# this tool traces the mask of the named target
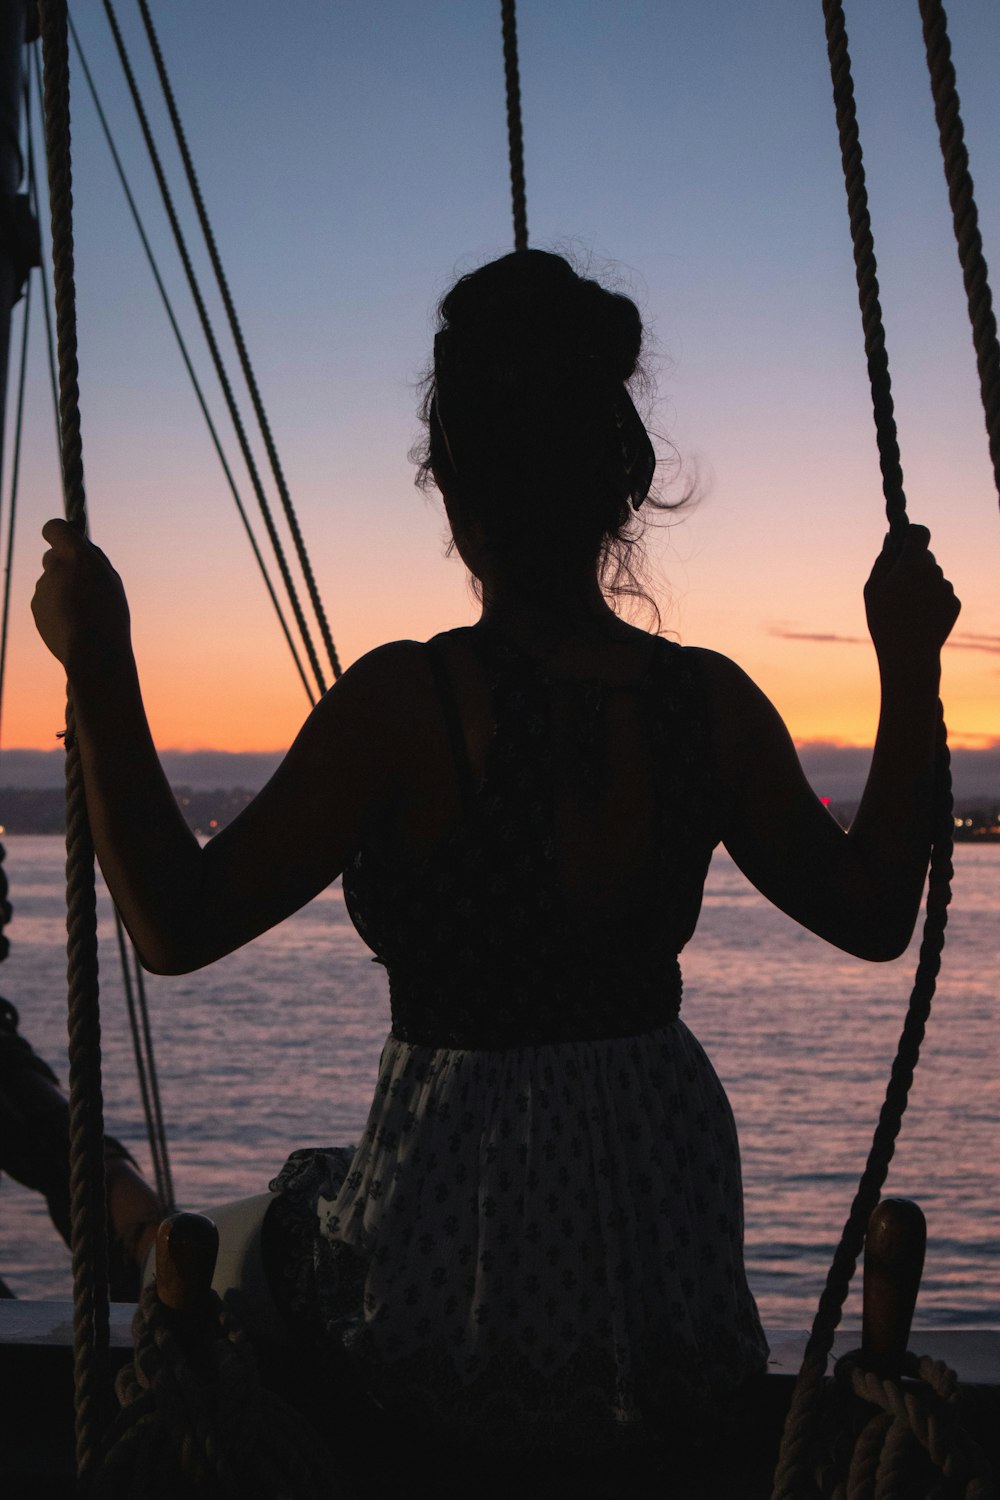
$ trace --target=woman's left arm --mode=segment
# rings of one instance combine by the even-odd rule
[[[402,767],[398,736],[392,732],[413,646],[405,641],[373,653],[354,666],[314,709],[270,782],[237,819],[202,848],[186,824],[159,763],[145,713],[130,638],[129,610],[121,582],[103,553],[62,521],[49,521],[42,533],[50,545],[32,606],[41,637],[65,667],[71,690],[92,834],[101,869],[144,964],[155,972],[179,973],[202,967],[245,943],[305,904],[339,874],[356,850],[367,818],[395,794]]]

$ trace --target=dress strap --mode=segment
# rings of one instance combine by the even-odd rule
[[[426,643],[425,649],[441,705],[455,766],[463,809],[468,810],[473,799],[474,779],[454,690],[447,668],[440,639],[436,637]]]

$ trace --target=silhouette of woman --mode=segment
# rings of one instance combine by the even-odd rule
[[[288,916],[341,874],[352,920],[389,972],[392,1016],[367,1130],[358,1148],[296,1152],[276,1179],[265,1231],[275,1297],[290,1321],[337,1346],[380,1405],[422,1412],[433,1431],[474,1432],[586,1456],[697,1429],[699,1414],[761,1372],[768,1351],[743,1269],[740,1167],[731,1109],[706,1056],[680,1017],[680,953],[695,927],[711,852],[720,839],[755,886],[795,920],[848,952],[877,961],[900,955],[913,932],[928,855],[939,654],[960,608],[918,525],[877,559],[864,592],[884,692],[867,791],[850,832],[841,831],[810,791],[777,711],[731,660],[636,629],[615,613],[616,596],[635,590],[639,510],[653,479],[653,451],[629,394],[643,335],[637,307],[542,251],[511,254],[461,279],[443,300],[423,409],[428,433],[422,473],[441,489],[455,546],[478,584],[483,610],[476,626],[383,646],[356,662],[314,710],[274,777],[247,809],[203,849],[187,829],[161,772],[143,712],[122,585],[101,551],[55,520],[33,608],[39,630],[72,682],[93,833],[103,872],[143,961],[155,972],[182,973],[212,962]]]

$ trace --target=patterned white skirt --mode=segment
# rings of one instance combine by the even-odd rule
[[[284,1307],[348,1351],[377,1400],[419,1405],[434,1421],[474,1428],[536,1430],[547,1441],[639,1437],[698,1420],[698,1411],[763,1370],[768,1350],[744,1271],[741,1176],[735,1126],[724,1090],[700,1045],[682,1021],[640,1036],[490,1052],[416,1046],[388,1037],[364,1139],[358,1147],[296,1151],[275,1181],[286,1244],[296,1247],[282,1269]]]

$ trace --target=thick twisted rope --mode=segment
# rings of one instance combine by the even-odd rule
[[[917,969],[906,1018],[868,1158],[821,1295],[786,1423],[774,1483],[773,1500],[795,1500],[809,1492],[807,1473],[810,1441],[819,1410],[828,1357],[871,1214],[877,1204],[892,1159],[935,990],[951,896],[953,820],[949,751],[943,717],[939,704],[931,853],[925,919]],[[845,181],[883,487],[890,528],[898,540],[908,525],[872,237],[843,10],[839,0],[824,0],[827,41]]]
[[[966,291],[995,483],[1000,497],[1000,349],[974,195],[948,35],[946,14],[941,0],[919,0],[933,98],[960,262]]]
[[[265,410],[209,218],[151,15],[146,0],[139,0],[139,7],[191,193],[227,316],[232,335],[286,519],[333,676],[341,676],[341,667],[321,598]]]
[[[873,1411],[855,1439],[845,1479],[839,1481],[829,1470],[819,1475],[820,1490],[838,1500],[914,1500],[939,1493],[962,1500],[996,1500],[995,1472],[985,1452],[963,1427],[958,1377],[947,1365],[926,1356],[906,1355],[899,1376],[886,1376],[866,1367],[862,1350],[841,1357],[836,1366],[837,1385]]]
[[[175,1500],[179,1495],[199,1494],[243,1500],[248,1494],[264,1500],[316,1500],[329,1493],[331,1455],[296,1411],[262,1385],[255,1356],[231,1310],[211,1291],[193,1312],[179,1314],[159,1303],[154,1286],[146,1289],[133,1319],[134,1359],[119,1375],[116,1388],[121,1405],[92,1494],[95,1500]]]
[[[307,657],[320,693],[325,692],[326,682],[271,511],[252,452],[174,205],[113,5],[110,0],[104,0],[104,7],[164,204],[204,334],[249,476]]]
[[[501,9],[510,173],[515,251],[527,251],[528,241],[521,105],[516,22],[516,0],[501,0]]]
[[[106,1387],[108,1336],[108,1275],[94,856],[87,815],[79,750],[75,742],[72,696],[68,695],[66,725],[68,997],[69,1048],[71,1244],[74,1287],[74,1365],[77,1467],[82,1479],[92,1471],[103,1421],[103,1394]],[[38,8],[44,60],[44,108],[50,193],[60,395],[59,414],[61,459],[67,521],[84,535],[87,527],[83,472],[76,343],[66,0],[40,0]]]

